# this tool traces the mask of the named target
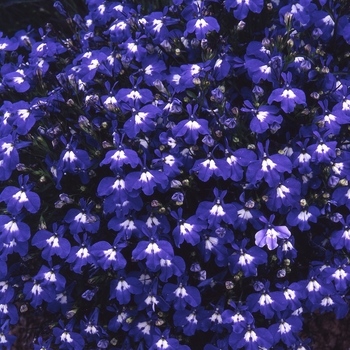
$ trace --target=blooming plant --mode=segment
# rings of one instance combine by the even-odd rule
[[[59,0],[54,5],[71,36],[66,36],[54,25],[19,31],[12,37],[0,34],[0,343],[1,349],[10,349],[17,339],[13,332],[21,314],[34,310],[45,315],[48,327],[35,329],[32,343],[27,347],[37,349],[271,349],[312,349],[312,339],[300,338],[305,316],[315,312],[333,312],[338,319],[347,316],[350,284],[350,92],[349,49],[350,41],[349,8],[346,1],[324,0],[291,1],[179,0],[150,2],[86,0],[87,15],[71,14]]]

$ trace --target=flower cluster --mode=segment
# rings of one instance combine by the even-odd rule
[[[17,339],[11,331],[28,309],[44,310],[50,330],[36,330],[33,349],[251,349],[310,349],[312,339],[300,338],[305,315],[315,312],[333,312],[338,319],[347,316],[350,281],[350,83],[349,60],[350,28],[346,1],[320,0],[288,1],[174,0],[160,8],[154,4],[136,5],[134,1],[86,0],[87,15],[72,14],[57,0],[54,5],[72,36],[66,37],[53,24],[35,31],[19,31],[12,37],[0,35],[0,202],[0,345],[9,350]]]

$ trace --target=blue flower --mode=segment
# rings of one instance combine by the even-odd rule
[[[156,228],[154,228],[150,231],[144,227],[142,230],[143,232],[150,239],[147,241],[140,241],[132,252],[132,256],[134,260],[142,260],[146,257],[146,265],[150,271],[154,272],[159,269],[161,259],[166,260],[171,260],[174,256],[174,252],[172,246],[169,242],[164,240],[160,240],[155,232]]]
[[[263,215],[259,219],[265,223],[265,228],[258,231],[255,235],[255,244],[260,247],[267,245],[268,249],[272,250],[278,247],[277,238],[286,239],[290,237],[291,233],[286,226],[276,226],[272,224],[273,221],[276,215],[272,214],[268,221]]]
[[[87,203],[82,197],[80,200],[80,205],[81,209],[70,209],[65,216],[64,221],[69,224],[69,228],[71,232],[74,236],[76,234],[84,231],[92,233],[96,233],[98,231],[100,223],[100,217],[91,213],[91,209],[93,208],[94,204],[93,202]]]
[[[45,230],[40,230],[36,233],[32,239],[32,244],[39,248],[44,248],[41,253],[42,257],[47,261],[51,261],[53,255],[57,255],[63,259],[64,259],[69,255],[71,247],[70,243],[67,239],[63,238],[66,228],[64,225],[58,226],[58,224],[54,222],[53,227],[53,232]]]
[[[166,301],[173,302],[174,309],[181,310],[185,309],[187,304],[193,307],[199,306],[201,302],[201,297],[200,293],[196,287],[191,286],[187,284],[188,276],[184,275],[178,278],[178,283],[176,284],[169,283],[165,284],[163,288],[162,293]]]
[[[222,221],[228,224],[233,224],[237,216],[237,212],[236,207],[232,204],[224,204],[223,199],[227,193],[226,189],[220,193],[218,189],[214,187],[214,192],[215,198],[214,202],[204,201],[199,204],[196,213],[197,217],[201,220],[208,223],[208,228],[214,229],[218,227]]]
[[[284,311],[287,305],[286,299],[283,293],[279,291],[273,292],[269,292],[269,287],[270,283],[266,282],[262,290],[258,293],[253,293],[247,296],[247,304],[249,308],[252,312],[260,311],[267,319],[271,319],[275,315],[277,311]]]
[[[214,17],[208,16],[203,17],[199,15],[197,18],[189,20],[186,25],[186,30],[184,33],[185,37],[189,33],[195,32],[196,38],[199,40],[205,39],[206,35],[209,31],[214,31],[218,32],[220,31],[220,27],[217,21]],[[192,5],[195,6],[197,5]]]
[[[34,192],[30,191],[34,186],[34,183],[28,184],[29,176],[27,175],[19,175],[18,180],[20,187],[8,186],[4,189],[0,195],[0,202],[4,201],[7,205],[7,210],[11,213],[15,215],[20,213],[23,207],[31,213],[35,213],[39,210],[40,206],[40,198],[38,194]]]
[[[244,112],[248,112],[253,117],[250,122],[250,130],[259,134],[260,134],[271,128],[271,126],[276,124],[280,125],[282,123],[283,119],[281,115],[275,115],[279,113],[279,109],[274,106],[262,105],[257,108],[256,109],[249,100],[244,101],[245,107],[241,109]]]
[[[175,256],[171,259],[160,259],[160,268],[161,272],[159,276],[159,279],[163,282],[167,282],[169,278],[173,276],[174,275],[180,277],[185,271],[186,266],[185,262],[182,257],[178,256]]]
[[[24,284],[23,291],[24,296],[25,294],[26,300],[31,300],[30,304],[35,308],[42,304],[43,301],[50,302],[55,298],[55,289],[54,285],[45,283],[44,281],[38,281],[34,280],[31,282],[27,282]]]
[[[12,349],[12,346],[15,341],[16,341],[17,337],[11,334],[10,330],[9,321],[10,320],[5,320],[1,326],[0,335],[0,344],[8,350]]]
[[[180,122],[174,127],[172,129],[172,133],[174,137],[184,137],[185,142],[190,145],[195,144],[200,134],[204,135],[206,134],[210,134],[208,127],[208,121],[204,119],[197,119],[196,114],[199,105],[195,105],[192,110],[192,107],[189,103],[186,107],[188,112],[189,118]]]
[[[270,187],[273,187],[278,185],[281,179],[281,175],[285,172],[291,173],[292,169],[292,164],[288,157],[280,154],[274,154],[269,157],[268,153],[263,151],[263,147],[261,143],[258,143],[258,147],[260,155],[259,160],[253,161],[249,164],[247,169],[246,176],[247,180],[253,184],[260,180],[261,180],[263,177]],[[268,151],[269,142],[268,140],[265,147]]]
[[[306,106],[306,98],[305,94],[301,89],[293,88],[290,86],[292,78],[292,74],[289,72],[286,74],[282,72],[282,76],[285,82],[285,86],[282,88],[278,88],[273,91],[270,95],[268,99],[268,103],[270,104],[274,101],[281,102],[281,106],[282,110],[286,113],[290,113],[294,111],[296,105],[298,104]]]
[[[271,348],[274,343],[273,338],[271,334],[267,329],[263,328],[255,328],[254,324],[248,324],[246,328],[240,333],[236,333],[232,332],[229,338],[229,342],[230,346],[234,349],[240,349],[244,347],[247,350],[258,350],[262,348]]]
[[[76,241],[81,245],[77,246],[73,246],[67,259],[66,258],[66,262],[71,263],[71,267],[73,271],[77,273],[81,273],[81,268],[86,265],[95,263],[95,259],[94,258],[90,252],[90,244],[89,240],[86,239],[86,233],[83,240],[81,240],[76,234],[74,237]]]
[[[60,328],[56,326],[53,330],[53,333],[56,338],[55,343],[56,344],[60,344],[60,349],[75,350],[83,350],[85,343],[83,337],[79,334],[73,331],[74,324],[74,320],[71,320],[65,327],[62,321],[60,319],[59,324]]]
[[[305,205],[301,206],[299,204],[298,208],[293,208],[288,214],[286,219],[288,224],[292,226],[298,226],[301,231],[306,231],[310,229],[310,225],[308,221],[316,223],[318,217],[321,213],[319,209],[315,206],[309,206]]]
[[[125,305],[129,303],[131,299],[131,294],[141,294],[143,289],[142,284],[136,277],[127,277],[123,271],[119,271],[117,279],[112,280],[110,284],[110,299],[117,299],[121,305]]]
[[[302,329],[302,321],[300,317],[291,315],[290,317],[287,312],[285,312],[281,315],[279,315],[279,323],[272,324],[268,329],[273,336],[276,345],[280,340],[289,347],[298,340],[297,335]]]
[[[30,240],[30,227],[26,224],[21,221],[24,217],[24,213],[19,215],[10,217],[6,215],[0,215],[0,232],[2,233],[0,237],[0,242],[4,243],[19,242],[24,242]]]
[[[38,344],[34,344],[34,350],[52,350],[52,348],[50,346],[52,342],[53,338],[51,337],[48,339],[44,341],[42,337],[40,336],[37,340]]]
[[[255,13],[259,13],[262,11],[264,3],[262,0],[243,1],[235,0],[229,0],[225,2],[225,6],[228,12],[229,10],[230,12],[231,8],[235,8],[234,9],[233,13],[236,19],[241,20],[245,19],[248,15],[249,10]]]
[[[330,239],[330,242],[334,248],[339,250],[345,247],[346,251],[350,251],[350,215],[348,215],[345,222],[343,218],[339,221],[341,222],[343,226],[341,230],[337,230],[332,232]],[[340,188],[338,189],[342,189],[344,188]]]
[[[126,247],[126,243],[122,243],[114,244],[113,246],[109,243],[105,241],[100,241],[95,243],[95,244],[91,246],[90,251],[91,255],[95,258],[97,265],[101,267],[103,270],[107,270],[108,268],[112,267],[115,272],[122,269],[126,266],[127,262],[123,255],[119,252],[125,247]]]
[[[245,248],[249,240],[244,238],[239,244],[233,243],[232,244],[234,251],[228,258],[229,267],[231,274],[235,274],[241,271],[243,272],[245,277],[253,276],[257,276],[257,266],[263,264],[267,263],[267,253],[259,247],[254,246],[248,249]]]
[[[171,216],[177,220],[177,225],[174,229],[172,233],[174,238],[175,244],[178,248],[185,240],[193,246],[199,243],[200,239],[200,235],[199,234],[202,230],[206,228],[206,225],[201,222],[196,216],[192,216],[187,219],[182,219],[182,215],[183,211],[182,208],[179,208],[177,213],[173,211],[171,212]]]
[[[248,325],[253,323],[254,322],[254,318],[248,309],[248,307],[240,303],[237,305],[232,301],[230,301],[230,306],[234,307],[234,311],[230,310],[232,309],[227,309],[223,311],[222,316],[224,324],[232,325],[232,330],[233,332],[238,334],[245,330]]]

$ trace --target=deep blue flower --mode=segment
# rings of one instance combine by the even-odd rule
[[[79,350],[83,350],[85,343],[83,337],[79,334],[73,331],[74,324],[71,319],[71,321],[65,326],[62,321],[59,321],[59,324],[60,328],[56,326],[53,330],[53,333],[56,338],[55,343],[56,344],[60,344],[60,349],[68,349],[68,350],[72,349]]]
[[[187,33],[195,33],[197,39],[200,40],[204,39],[209,31],[214,31],[218,32],[220,31],[220,27],[217,21],[214,17],[208,16],[202,17],[204,16],[198,16],[197,18],[189,20],[186,25],[186,30],[184,33],[185,36],[187,36]],[[197,5],[192,5],[195,6]]]
[[[335,249],[339,249],[339,250],[345,247],[346,251],[350,251],[350,215],[348,215],[344,221],[343,217],[340,221],[343,225],[342,229],[338,230],[332,232],[330,239],[330,242]],[[341,189],[343,188],[338,188]]]
[[[177,220],[177,225],[174,229],[172,233],[174,238],[175,244],[178,248],[185,240],[193,246],[199,243],[200,239],[200,235],[199,234],[202,230],[206,228],[206,225],[201,222],[196,216],[192,216],[187,219],[183,219],[182,216],[183,211],[182,208],[179,208],[177,213],[173,211],[171,212],[171,216]]]
[[[262,0],[243,1],[237,0],[229,0],[225,2],[225,6],[228,11],[230,11],[232,7],[233,8],[234,8],[233,14],[236,19],[241,20],[245,19],[248,15],[249,10],[255,13],[259,13],[262,11],[263,7],[264,4]]]
[[[90,251],[91,255],[95,258],[96,262],[103,270],[107,270],[108,268],[112,267],[115,272],[122,269],[126,266],[127,262],[123,255],[119,252],[127,245],[124,243],[119,243],[112,246],[112,245],[105,241],[100,241],[95,243],[95,244],[91,246]]]
[[[247,350],[258,350],[262,348],[270,348],[274,344],[272,336],[268,329],[262,328],[255,328],[254,324],[248,324],[246,328],[240,333],[235,333],[233,332],[230,334],[229,341],[230,346],[234,349],[239,349],[243,348]]]
[[[322,272],[323,275],[327,284],[333,282],[335,287],[337,291],[343,292],[347,290],[348,286],[350,283],[350,268],[348,259],[344,259],[341,261],[338,259],[334,259],[334,265],[329,267],[326,267]]]
[[[126,276],[122,270],[118,275],[117,279],[112,280],[110,284],[110,299],[117,299],[121,305],[125,305],[129,303],[131,299],[131,294],[141,294],[143,290],[141,281],[135,277],[130,277]]]
[[[249,164],[247,170],[246,174],[247,180],[253,184],[260,180],[264,178],[270,187],[273,187],[278,185],[281,179],[281,175],[285,172],[291,173],[292,169],[292,164],[288,157],[281,154],[274,154],[270,156],[267,153],[269,142],[267,141],[265,149],[267,150],[264,152],[262,144],[258,142],[259,156],[259,160],[253,161]]]
[[[215,262],[217,266],[227,266],[227,260],[228,254],[227,249],[224,245],[225,241],[221,238],[219,238],[215,231],[210,231],[202,234],[202,239],[197,246],[203,258],[204,262],[207,262],[210,258],[213,253],[215,256]]]
[[[33,280],[33,281],[25,283],[23,289],[23,293],[25,296],[26,300],[31,300],[30,304],[35,308],[42,304],[43,301],[50,302],[54,299],[56,295],[55,293],[55,289],[54,285],[45,283],[45,281],[39,281]]]
[[[37,340],[38,344],[34,344],[34,350],[52,350],[52,348],[50,346],[52,342],[53,338],[51,337],[48,339],[44,341],[41,336]]]
[[[298,205],[298,207],[297,208],[293,208],[288,214],[286,219],[288,224],[292,226],[298,226],[301,231],[305,231],[310,229],[310,225],[309,222],[313,222],[316,223],[317,221],[318,216],[321,214],[319,209],[315,206],[309,206],[303,205],[305,206]]]
[[[258,265],[267,263],[267,253],[259,247],[254,246],[246,250],[246,246],[249,241],[248,239],[243,239],[239,244],[233,243],[231,244],[235,252],[228,257],[229,267],[231,274],[235,274],[242,270],[245,277],[253,276],[257,276],[257,269]]]
[[[82,241],[76,234],[74,237],[76,241],[81,245],[77,246],[73,246],[67,259],[66,258],[66,262],[71,263],[71,267],[73,271],[77,273],[81,273],[81,271],[82,267],[88,264],[92,264],[96,262],[95,261],[94,257],[90,253],[90,242],[86,238],[84,234],[84,238]]]
[[[11,349],[14,342],[16,341],[17,337],[11,334],[10,329],[9,320],[5,320],[1,326],[0,335],[0,344],[8,350],[10,350]]]
[[[311,155],[311,161],[317,164],[321,162],[324,163],[329,163],[334,159],[336,158],[336,154],[335,149],[337,146],[337,142],[335,141],[331,141],[325,142],[321,136],[316,132],[314,133],[317,138],[318,138],[318,142],[311,145],[307,147],[307,153]]]
[[[195,144],[200,134],[204,135],[206,134],[210,134],[208,127],[208,121],[205,119],[197,119],[196,114],[198,108],[198,104],[193,107],[189,104],[186,106],[189,117],[189,119],[186,119],[180,122],[174,127],[172,129],[172,133],[174,137],[183,137],[187,144]]]
[[[20,213],[23,207],[31,213],[35,213],[39,210],[40,206],[40,198],[38,194],[31,191],[35,184],[33,183],[28,183],[29,177],[28,175],[20,175],[18,178],[19,188],[12,186],[8,186],[4,189],[0,195],[0,202],[4,201],[7,205],[7,209],[11,214],[15,215]]]
[[[32,244],[39,248],[44,248],[41,253],[42,257],[47,261],[51,261],[53,255],[57,255],[63,259],[67,257],[70,252],[71,246],[69,242],[66,238],[62,238],[67,228],[64,225],[58,226],[58,224],[54,222],[53,227],[53,232],[45,230],[40,230],[36,233],[32,239]]]
[[[14,216],[0,215],[0,230],[1,234],[0,238],[0,242],[4,243],[19,242],[24,242],[30,240],[30,227],[26,223],[22,222],[23,218],[24,218],[24,214],[19,214],[21,215]]]
[[[244,101],[245,107],[241,109],[244,112],[246,112],[253,117],[250,122],[250,130],[259,134],[264,132],[270,128],[275,124],[281,125],[283,119],[281,115],[277,115],[280,109],[274,106],[262,105],[257,108],[255,108],[249,100]]]
[[[166,260],[171,260],[174,256],[174,252],[172,246],[168,241],[159,239],[155,231],[156,227],[149,231],[145,226],[142,230],[145,236],[146,236],[150,239],[147,241],[140,241],[132,252],[132,256],[134,260],[142,260],[146,258],[146,265],[150,271],[154,272],[159,269],[161,259]]]
[[[235,219],[237,216],[237,212],[236,208],[233,203],[227,204],[224,203],[223,199],[227,193],[226,189],[220,193],[218,189],[214,188],[215,199],[213,202],[205,201],[201,202],[198,206],[196,213],[197,217],[201,220],[207,223],[209,228],[214,229],[218,227],[222,221],[228,224],[233,224]]]
[[[300,89],[295,88],[291,87],[292,74],[289,72],[286,74],[282,72],[282,76],[285,82],[285,86],[282,88],[278,88],[274,90],[271,94],[268,99],[268,103],[270,104],[274,101],[281,102],[281,106],[282,110],[286,113],[290,113],[294,111],[297,104],[301,105],[306,106],[306,97],[304,92]]]
[[[234,308],[233,312],[231,309],[227,309],[223,311],[222,316],[224,324],[232,325],[232,331],[235,333],[242,333],[246,327],[254,322],[254,319],[247,306],[243,305],[240,302],[237,306],[233,301],[230,301],[230,305]]]
[[[302,321],[300,317],[291,315],[287,312],[282,313],[284,314],[279,314],[279,323],[272,324],[268,329],[273,336],[276,345],[280,340],[289,347],[296,342],[298,338],[297,339],[297,335],[302,329]]]
[[[199,290],[195,287],[191,286],[187,284],[188,276],[184,275],[178,278],[178,283],[176,284],[168,283],[163,286],[162,294],[167,302],[172,302],[175,309],[180,310],[184,310],[187,304],[193,307],[199,306],[201,302],[201,296]]]
[[[85,231],[91,233],[95,233],[99,230],[100,220],[99,216],[92,214],[91,211],[94,206],[94,202],[87,203],[82,197],[80,200],[80,205],[81,209],[70,209],[65,216],[64,221],[69,224],[69,228],[72,235]]]
[[[247,296],[247,304],[249,308],[252,312],[260,311],[267,319],[271,319],[275,315],[277,311],[284,311],[287,305],[286,299],[283,293],[279,291],[273,292],[269,292],[269,287],[270,283],[266,281],[264,288],[258,293],[253,293]]]
[[[136,302],[138,306],[138,310],[142,310],[145,309],[148,311],[152,311],[154,312],[159,309],[160,310],[164,312],[168,311],[170,307],[170,305],[164,301],[164,299],[157,293],[158,291],[158,281],[155,279],[149,286],[145,288],[144,292],[141,294],[135,295],[135,302]]]

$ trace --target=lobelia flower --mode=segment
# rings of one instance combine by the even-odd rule
[[[68,144],[62,136],[61,140],[66,146],[65,150],[61,152],[60,158],[57,164],[57,168],[61,171],[65,173],[66,172],[73,174],[79,174],[80,177],[83,184],[85,184],[90,180],[86,176],[86,171],[90,166],[91,164],[88,153],[85,150],[77,149],[77,141],[70,141]]]
[[[135,295],[135,301],[138,306],[137,305],[138,310],[141,310],[146,309],[147,311],[151,311],[155,312],[156,308],[164,312],[168,311],[170,307],[170,305],[169,304],[165,302],[163,298],[157,294],[158,286],[158,282],[156,278],[149,286],[145,288],[144,292],[141,294]]]
[[[229,0],[225,2],[225,6],[228,12],[229,10],[230,12],[231,8],[234,8],[233,14],[236,19],[241,20],[245,19],[248,15],[249,10],[255,13],[259,13],[262,11],[263,7],[264,4],[262,0],[243,1],[237,0]]]
[[[198,248],[205,263],[208,261],[213,253],[215,256],[215,263],[219,266],[227,266],[227,259],[228,255],[227,248],[224,246],[225,240],[219,238],[215,231],[207,231],[202,234],[202,240],[198,243]]]
[[[298,170],[300,174],[308,174],[312,172],[310,165],[311,160],[311,156],[306,150],[309,139],[305,139],[304,143],[300,141],[296,142],[297,148],[298,146],[301,150],[302,151],[297,151],[295,150],[292,155],[291,158],[293,164],[293,168],[298,167]]]
[[[279,291],[273,292],[269,292],[270,282],[266,282],[262,289],[259,293],[253,293],[247,296],[247,304],[249,308],[252,312],[260,311],[264,315],[266,319],[270,319],[279,311],[284,311],[287,305],[287,301],[283,293]]]
[[[85,343],[84,339],[80,334],[73,331],[74,327],[74,319],[70,321],[66,324],[66,327],[61,319],[58,323],[60,327],[56,327],[53,329],[53,333],[56,339],[54,344],[60,344],[60,348],[70,350],[83,350],[84,348]]]
[[[175,309],[180,310],[184,310],[187,304],[193,307],[199,306],[201,302],[201,297],[200,293],[196,287],[191,286],[187,284],[188,276],[184,275],[178,277],[178,283],[176,284],[168,283],[163,286],[162,294],[167,302],[172,302]]]
[[[88,342],[96,341],[97,342],[102,338],[107,335],[103,328],[99,325],[98,326],[99,310],[98,308],[94,308],[89,317],[84,316],[84,322],[83,319],[80,323],[81,335],[85,337]]]
[[[243,191],[239,198],[241,203],[233,203],[237,209],[237,217],[234,223],[234,228],[239,230],[243,232],[246,231],[247,225],[249,221],[255,229],[259,229],[262,227],[262,223],[259,221],[259,217],[263,214],[260,210],[254,209],[257,207],[256,202],[251,199],[245,201],[245,194]],[[243,203],[244,205],[240,204]]]
[[[288,346],[290,346],[295,343],[298,339],[297,335],[302,329],[302,321],[300,317],[292,315],[286,310],[283,314],[277,313],[279,321],[279,323],[272,324],[268,329],[273,336],[274,343],[277,344],[280,340]]]
[[[337,230],[332,232],[330,239],[330,243],[334,248],[339,250],[344,248],[344,246],[347,251],[350,251],[350,215],[348,215],[345,220],[341,217],[340,221],[342,225],[343,226],[341,230]]]
[[[214,202],[204,201],[199,204],[196,213],[197,217],[201,220],[208,223],[208,228],[212,229],[216,229],[220,224],[223,220],[227,224],[233,224],[237,216],[237,212],[236,207],[232,204],[224,204],[223,199],[227,193],[226,189],[220,193],[218,189],[214,187],[214,192],[215,198]]]
[[[90,249],[91,255],[95,258],[97,265],[101,267],[104,270],[111,268],[115,271],[117,271],[125,268],[127,262],[126,260],[120,251],[128,245],[124,242],[120,243],[114,243],[113,246],[109,243],[105,241],[99,241],[92,245]]]
[[[282,239],[279,243],[278,247],[277,248],[277,256],[279,260],[280,264],[284,259],[289,259],[292,263],[297,256],[297,251],[294,246],[295,239],[292,235],[290,238],[286,239]]]
[[[302,294],[300,290],[301,290],[302,286],[297,283],[293,283],[291,284],[290,285],[288,281],[286,281],[282,283],[276,283],[276,287],[280,290],[282,291],[287,303],[287,308],[292,311],[298,310],[301,306],[301,302],[300,299],[302,299]]]
[[[12,171],[16,169],[16,167],[19,163],[19,155],[17,149],[28,147],[32,142],[26,142],[18,141],[15,133],[11,134],[6,136],[0,139],[0,181],[4,181],[9,179],[12,173]]]
[[[193,336],[197,330],[206,331],[205,323],[205,319],[209,312],[202,307],[197,308],[193,308],[190,310],[185,309],[183,310],[177,310],[174,314],[173,318],[174,322],[174,326],[181,327],[183,333],[188,336]]]
[[[114,135],[114,143],[118,150],[112,150],[107,152],[106,156],[100,164],[101,166],[107,164],[111,164],[110,169],[117,172],[120,172],[125,164],[129,164],[133,168],[140,164],[140,160],[137,154],[134,150],[128,149],[125,147],[117,131]]]
[[[174,155],[166,153],[162,153],[157,149],[153,152],[160,158],[153,159],[152,162],[152,166],[157,167],[161,167],[165,175],[169,177],[169,178],[173,178],[180,174],[181,170],[179,169],[183,164],[179,157],[175,157]]]
[[[145,236],[150,239],[147,241],[140,241],[132,252],[132,256],[134,260],[142,260],[146,258],[146,265],[150,271],[154,272],[158,270],[160,266],[161,259],[166,260],[171,260],[174,256],[174,252],[172,246],[168,241],[159,239],[159,236],[156,231],[157,227],[153,227],[152,230],[148,230],[144,225],[142,231]]]
[[[288,157],[280,154],[274,154],[269,156],[267,151],[269,146],[269,140],[267,139],[265,148],[267,152],[264,152],[262,144],[259,141],[258,146],[259,154],[259,160],[255,160],[249,163],[246,174],[247,181],[253,184],[260,180],[264,178],[270,187],[273,187],[278,185],[281,179],[281,175],[285,172],[291,173],[292,169],[292,164]]]
[[[98,231],[100,224],[100,220],[99,216],[92,214],[91,211],[95,204],[93,202],[87,203],[82,197],[80,200],[80,205],[81,209],[70,209],[64,217],[64,221],[69,224],[69,228],[72,235],[76,235],[78,233],[86,231],[86,232],[95,233]]]
[[[228,263],[231,274],[233,275],[241,271],[242,271],[245,277],[257,276],[257,266],[263,264],[267,264],[267,253],[259,247],[254,246],[246,250],[246,246],[249,241],[249,239],[244,238],[239,244],[231,243],[232,247],[234,251],[228,258]]]
[[[184,120],[180,122],[174,127],[173,127],[171,131],[174,137],[183,137],[186,143],[191,145],[195,144],[200,134],[204,135],[206,134],[210,134],[208,127],[208,121],[204,119],[197,119],[196,114],[198,108],[198,104],[193,107],[188,103],[186,107],[189,117],[189,119]]]
[[[174,210],[169,214],[177,220],[177,225],[172,232],[176,247],[180,247],[184,240],[194,246],[199,243],[200,239],[200,235],[199,234],[202,230],[206,228],[206,225],[199,220],[196,215],[192,216],[185,220],[182,217],[183,209],[179,208],[177,214]]]
[[[286,113],[291,113],[294,111],[297,104],[301,105],[306,106],[306,98],[305,93],[301,90],[296,88],[292,88],[290,85],[292,80],[292,75],[289,71],[287,74],[283,73],[282,72],[282,76],[285,82],[285,86],[282,88],[278,88],[274,90],[271,94],[268,99],[268,103],[270,104],[274,101],[281,102],[281,106],[282,110]]]
[[[311,162],[317,164],[321,162],[324,163],[329,163],[334,159],[336,158],[336,153],[335,148],[337,147],[337,143],[338,142],[334,141],[325,142],[318,132],[314,132],[314,135],[318,138],[318,142],[307,147],[307,151],[311,156]]]
[[[256,109],[248,99],[244,103],[245,107],[241,108],[241,111],[249,113],[253,117],[250,122],[250,130],[259,134],[263,133],[270,128],[274,123],[279,125],[282,123],[283,119],[281,115],[277,115],[279,110],[276,106],[261,105]]]
[[[278,247],[277,238],[283,239],[287,239],[290,237],[291,233],[286,226],[276,226],[272,224],[273,221],[276,215],[272,214],[268,221],[263,215],[259,218],[265,225],[264,229],[258,231],[255,235],[255,244],[260,247],[267,245],[269,250],[273,250]]]
[[[335,287],[337,291],[343,292],[347,290],[348,286],[350,283],[350,269],[349,262],[347,258],[342,260],[342,261],[336,258],[334,260],[334,265],[329,267],[326,267],[322,272],[323,276],[325,279],[326,283],[330,283],[333,282]]]
[[[12,349],[12,346],[15,341],[16,341],[17,337],[11,334],[10,329],[9,321],[7,318],[2,324],[0,328],[0,344],[8,350]]]
[[[44,265],[42,266],[37,274],[34,278],[36,280],[42,280],[41,285],[44,286],[48,285],[49,286],[54,286],[56,290],[56,291],[60,291],[64,290],[66,283],[66,279],[60,274],[59,273],[61,266],[57,265],[53,267],[52,267],[50,263],[50,268]]]
[[[112,280],[110,284],[110,300],[115,298],[121,305],[125,305],[129,303],[131,299],[131,294],[141,294],[143,290],[142,283],[135,277],[129,277],[125,274],[124,270],[120,270],[117,275],[117,279]]]
[[[21,174],[18,178],[19,188],[12,186],[8,186],[4,189],[0,195],[0,202],[4,201],[7,205],[7,210],[11,213],[15,215],[20,213],[23,207],[31,213],[35,213],[39,210],[40,206],[40,198],[38,194],[34,192],[30,191],[34,186],[34,183],[28,183],[29,175],[24,176]]]
[[[245,328],[241,333],[237,333],[233,332],[230,334],[229,341],[230,346],[234,349],[239,349],[243,348],[247,350],[258,350],[262,348],[267,348],[267,349],[271,348],[274,343],[273,338],[271,334],[267,329],[263,328],[255,328],[254,323],[248,324]]]
[[[179,22],[179,19],[167,16],[168,10],[168,6],[164,6],[163,12],[153,12],[146,16],[145,17],[147,23],[145,27],[146,34],[151,34],[153,43],[158,45],[169,38],[169,31],[167,27],[168,26],[176,24]]]
[[[196,38],[199,40],[205,39],[206,35],[209,31],[213,31],[218,32],[220,31],[220,27],[217,21],[214,17],[208,16],[203,16],[199,14],[197,18],[189,20],[186,25],[186,32],[185,30],[184,34],[186,37],[188,33],[192,33],[195,32]],[[194,4],[193,4],[193,6],[199,6]]]
[[[83,240],[80,239],[78,235],[74,235],[74,239],[81,245],[77,246],[72,247],[68,257],[65,262],[71,263],[71,268],[74,272],[78,273],[82,273],[81,272],[82,267],[88,264],[92,264],[96,262],[95,261],[94,257],[90,253],[90,240],[88,239],[87,238],[85,233],[84,236]]]
[[[29,300],[31,300],[30,304],[35,308],[42,304],[43,301],[49,302],[53,301],[56,295],[54,285],[45,283],[44,281],[40,281],[34,280],[31,282],[26,282],[24,285],[23,290],[23,294],[27,297],[24,299]]]
[[[44,341],[41,336],[37,340],[38,344],[34,344],[34,350],[52,350],[51,346],[50,348],[53,338],[54,337],[51,337],[48,339]]]
[[[5,215],[0,215],[0,233],[1,231],[0,239],[0,243],[4,243],[6,244],[10,243],[14,245],[18,242],[24,242],[30,240],[30,228],[27,224],[22,221],[26,214],[20,213],[22,214],[9,216]]]
[[[266,205],[270,210],[275,212],[277,211],[282,214],[287,212],[290,207],[294,207],[298,206],[298,199],[300,198],[301,190],[301,185],[299,181],[293,178],[289,178],[284,181],[281,181],[278,186],[269,189],[266,193],[267,198]]]
[[[297,208],[293,208],[288,214],[286,218],[288,224],[292,226],[298,226],[301,231],[306,231],[310,229],[310,225],[308,221],[316,223],[318,218],[321,214],[320,210],[315,206],[308,206],[307,203],[304,203],[305,199],[301,199],[301,204],[299,204]]]
[[[144,165],[140,171],[136,172],[131,172],[126,175],[125,180],[126,189],[130,192],[134,190],[138,190],[141,189],[143,193],[149,196],[154,193],[154,188],[157,187],[157,189],[163,192],[167,188],[169,180],[167,176],[163,172],[156,170],[150,170]]]
[[[141,107],[140,108],[140,104],[137,100],[132,108],[125,105],[123,109],[130,110],[132,115],[124,124],[124,130],[127,136],[131,139],[135,138],[139,133],[141,129],[145,133],[155,130],[157,124],[156,121],[157,116],[161,114],[161,110],[153,104],[148,104]]]
[[[151,350],[161,350],[165,349],[172,350],[189,350],[189,347],[184,345],[180,345],[178,340],[176,338],[172,338],[169,336],[170,330],[171,329],[167,329],[163,332],[162,332],[157,328],[155,328],[155,330],[152,341],[153,345],[148,349]]]
[[[33,245],[39,248],[45,248],[41,252],[41,256],[47,261],[51,261],[53,255],[57,255],[61,258],[64,259],[68,256],[70,252],[71,246],[68,240],[62,237],[66,231],[66,227],[63,225],[58,226],[55,222],[52,227],[53,232],[45,230],[40,230],[33,236],[32,241]]]

